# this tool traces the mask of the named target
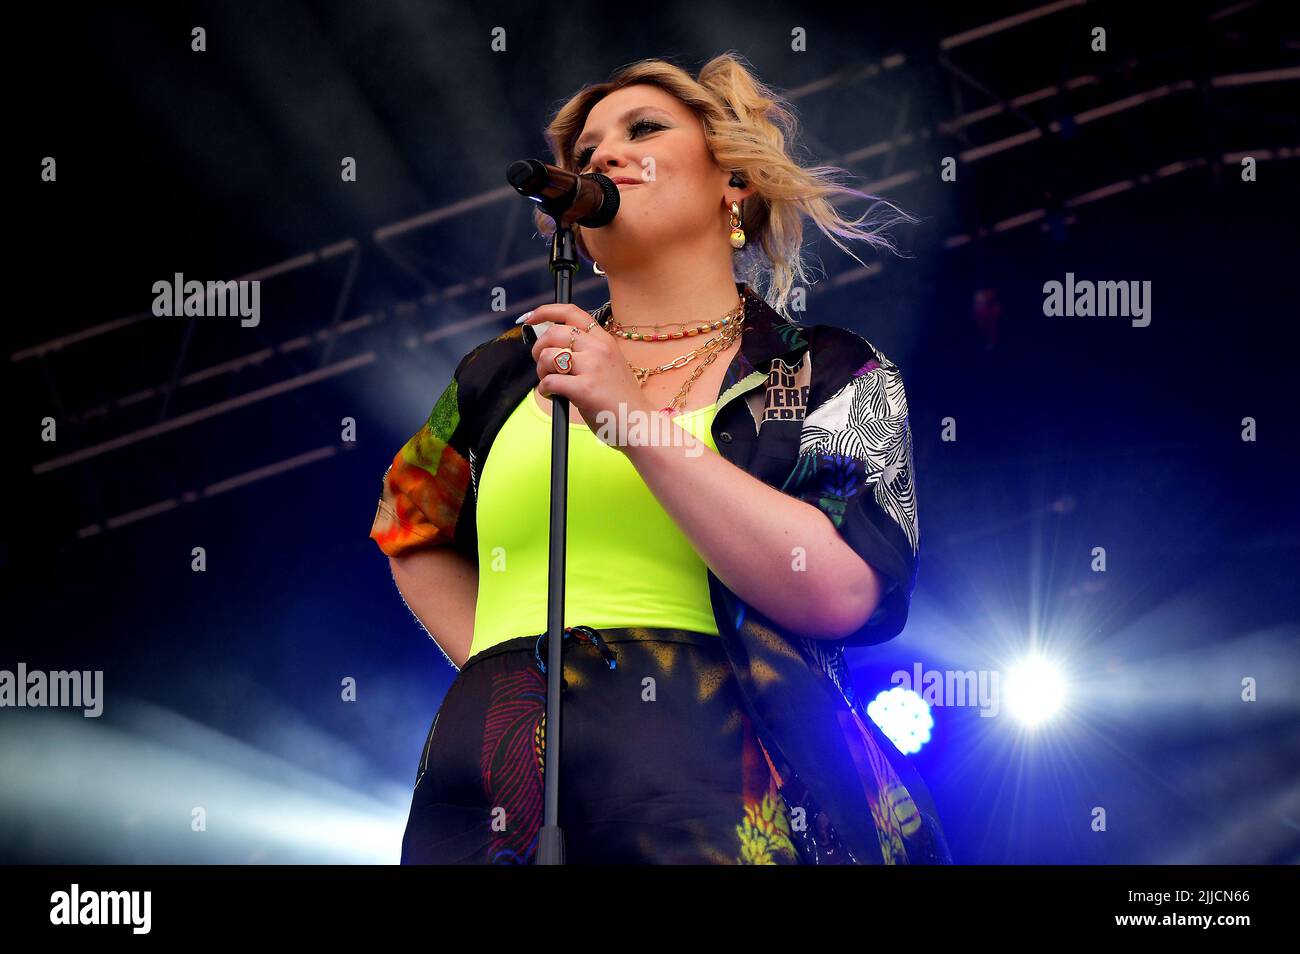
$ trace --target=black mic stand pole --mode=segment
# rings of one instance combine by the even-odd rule
[[[567,516],[568,456],[570,401],[555,393],[552,400],[552,450],[550,496],[549,563],[546,667],[547,683],[544,740],[544,814],[534,863],[540,865],[559,865],[565,863],[564,837],[558,821],[564,620]],[[572,277],[579,265],[573,228],[557,216],[550,256],[550,267],[554,275],[556,303],[571,304]]]
[[[559,395],[552,395],[552,460],[551,465],[546,673],[547,689],[543,736],[544,814],[533,864],[558,865],[566,863],[563,833],[559,825],[559,792],[563,673],[569,427],[570,401]],[[574,223],[597,228],[609,223],[618,209],[620,196],[616,185],[605,176],[591,175],[603,196],[595,211],[580,197],[581,186],[566,191],[555,187],[554,169],[534,160],[519,160],[508,169],[507,178],[520,193],[535,201],[555,222],[549,264],[555,278],[555,303],[571,304],[572,277],[579,267]],[[538,341],[535,329],[526,324],[521,335],[530,348]]]

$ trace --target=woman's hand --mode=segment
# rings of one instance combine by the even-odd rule
[[[653,415],[656,409],[649,402],[617,343],[589,313],[576,305],[554,303],[540,306],[528,315],[523,323],[531,325],[552,322],[539,336],[531,351],[539,377],[538,392],[544,397],[560,396],[569,400],[592,430],[597,433],[602,424],[598,417],[603,410],[611,414],[611,431],[619,418],[621,404],[626,420],[633,420],[633,411]],[[557,354],[566,349],[572,352],[571,373],[559,373],[555,360]]]

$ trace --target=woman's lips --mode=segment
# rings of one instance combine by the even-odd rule
[[[625,177],[618,177],[611,180],[618,186],[628,185],[638,185],[643,184],[642,180]]]

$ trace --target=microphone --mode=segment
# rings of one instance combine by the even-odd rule
[[[620,202],[618,187],[607,177],[599,173],[577,174],[535,159],[523,159],[510,164],[507,173],[508,182],[522,195],[538,203],[546,213],[562,224],[574,223],[587,228],[597,228],[609,224],[616,215]]]

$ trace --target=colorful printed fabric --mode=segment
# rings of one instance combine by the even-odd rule
[[[742,281],[746,319],[741,344],[725,374],[711,430],[720,455],[756,478],[823,511],[849,547],[882,576],[884,595],[869,621],[843,640],[814,639],[790,633],[743,601],[709,571],[710,598],[720,634],[751,723],[786,802],[813,821],[793,838],[804,861],[812,863],[951,863],[951,857],[929,793],[907,759],[868,718],[849,677],[845,648],[883,643],[903,631],[916,578],[920,541],[906,396],[899,368],[860,335],[832,325],[803,326],[787,321]],[[499,427],[536,382],[536,366],[517,326],[474,348],[460,363],[443,400],[455,400],[455,418],[444,408],[441,427],[428,425],[411,440],[425,448],[419,467],[433,484],[416,474],[422,492],[413,497],[397,459],[389,470],[371,535],[386,554],[397,555],[419,547],[451,543],[476,556],[477,479]],[[454,509],[459,476],[467,465],[469,490]],[[606,323],[608,308],[594,314]]]
[[[454,541],[458,519],[463,508],[470,477],[470,462],[449,442],[459,423],[458,382],[453,378],[435,405],[426,423],[398,452],[384,476],[382,493],[370,535],[386,554],[397,556],[423,546],[444,544]]]
[[[716,635],[661,628],[606,629],[599,631],[616,657],[613,670],[595,649],[569,640],[565,648],[559,821],[565,837],[565,861],[571,864],[798,864],[791,818],[747,716],[736,682]],[[534,861],[543,814],[543,770],[546,747],[546,679],[534,657],[536,636],[511,639],[475,654],[460,671],[437,714],[423,754],[401,852],[404,864],[528,864]]]

